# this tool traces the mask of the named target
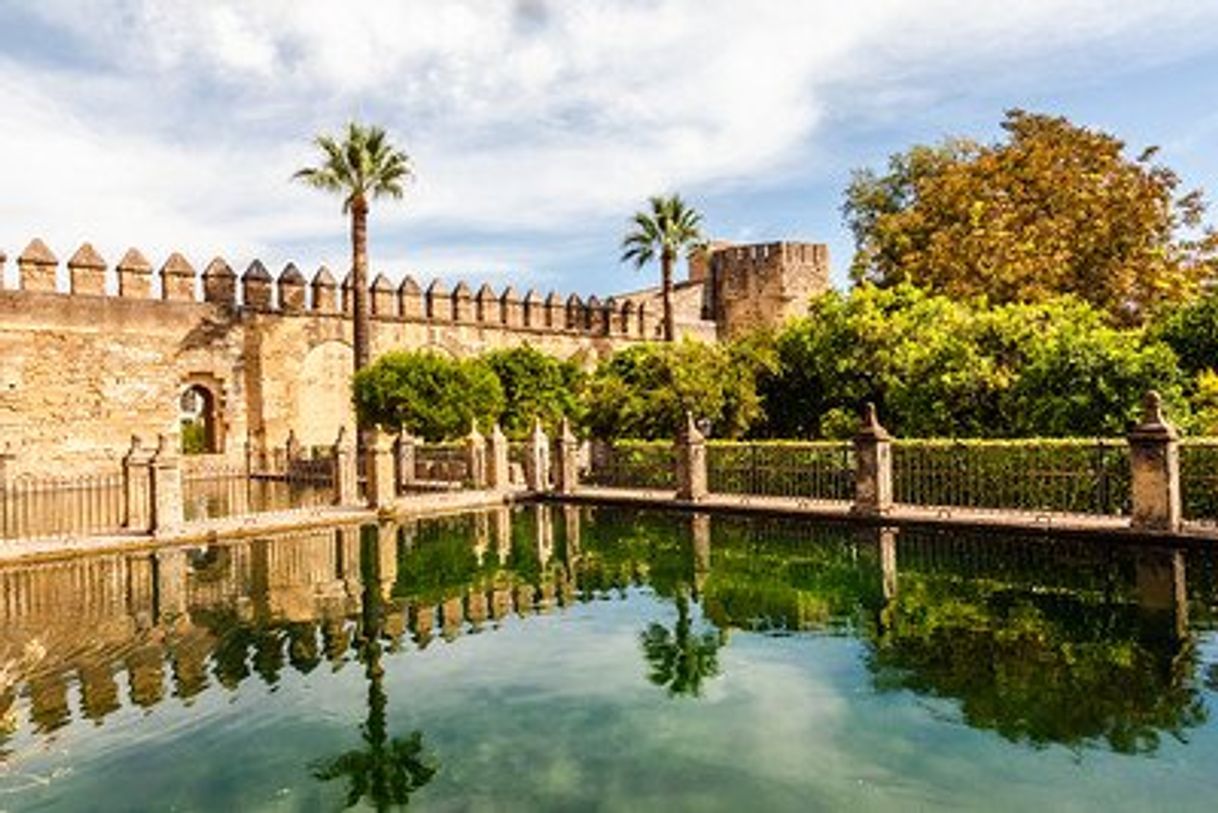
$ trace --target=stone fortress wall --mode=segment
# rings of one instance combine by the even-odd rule
[[[349,391],[352,322],[350,275],[341,283],[323,266],[309,280],[290,262],[276,278],[256,259],[239,276],[222,257],[212,260],[200,274],[182,254],[172,253],[157,270],[137,249],[130,249],[112,269],[87,242],[60,268],[56,255],[37,238],[16,257],[15,284],[0,292],[0,475],[113,471],[134,434],[151,441],[156,434],[178,432],[181,394],[189,387],[206,394],[214,423],[211,460],[244,461],[247,445],[256,452],[283,445],[291,431],[304,446],[331,444],[341,426],[353,426]],[[370,287],[373,357],[394,349],[430,348],[459,358],[526,343],[548,353],[592,364],[619,349],[660,335],[662,311],[658,287],[607,298],[525,292],[433,282],[424,289],[409,275],[396,285],[383,274],[375,274]],[[810,295],[828,287],[828,260],[825,246],[781,243],[758,246],[716,246],[692,262],[690,278],[678,284],[674,297],[678,334],[710,341],[781,321],[801,309]],[[0,251],[0,276],[8,258]]]

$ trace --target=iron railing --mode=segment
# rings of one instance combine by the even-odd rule
[[[1130,506],[1130,468],[1128,446],[1124,440],[1071,440],[987,441],[900,440],[893,442],[893,490],[896,503],[941,508],[1111,515],[1128,515]]]
[[[335,460],[332,450],[320,448],[312,450],[312,456],[306,457],[297,453],[289,454],[283,449],[269,450],[261,471],[250,473],[246,465],[222,461],[205,465],[195,465],[183,473],[182,479],[184,520],[191,521],[314,508],[332,504]]]
[[[672,443],[661,441],[619,441],[611,444],[606,444],[594,452],[590,469],[585,478],[589,484],[607,487],[649,489],[676,489],[675,454]]]
[[[743,443],[715,441],[707,445],[707,474],[709,490],[716,493],[788,497],[820,501],[851,501],[854,496],[854,470],[853,447],[850,442],[785,442]]]
[[[1179,464],[1182,510],[1185,519],[1205,523],[1218,523],[1218,438],[1183,439],[1179,448]]]
[[[472,481],[467,451],[462,443],[419,443],[414,447],[415,465],[415,480],[427,483],[443,483],[463,485]]]
[[[60,477],[19,476],[0,485],[0,538],[7,541],[38,538],[112,534],[123,531],[126,520],[126,511],[122,474],[118,473]]]

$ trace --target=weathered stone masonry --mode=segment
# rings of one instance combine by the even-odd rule
[[[0,293],[0,452],[11,446],[10,474],[115,470],[134,433],[148,438],[178,430],[180,396],[192,386],[208,394],[215,419],[213,445],[218,458],[243,461],[247,443],[256,451],[283,445],[291,431],[303,446],[331,445],[339,427],[353,425],[348,386],[351,364],[350,275],[340,284],[324,266],[309,280],[291,263],[276,277],[257,259],[239,276],[221,257],[211,261],[200,275],[183,255],[172,253],[157,271],[139,251],[131,248],[112,269],[87,242],[68,261],[65,287],[53,251],[36,239],[16,258],[17,285]],[[380,273],[371,282],[373,356],[395,349],[431,348],[459,357],[526,343],[563,358],[578,357],[590,364],[625,346],[657,337],[662,310],[657,288],[602,299],[479,288],[460,283],[450,290],[439,279],[423,289],[409,276],[397,286]],[[691,278],[678,284],[675,298],[678,333],[713,341],[757,326],[779,323],[828,285],[828,260],[823,245],[780,243],[761,246],[718,246],[691,264]],[[0,251],[0,275],[7,257]]]

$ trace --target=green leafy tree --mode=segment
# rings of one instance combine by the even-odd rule
[[[672,439],[684,422],[687,411],[697,419],[710,421],[713,433],[718,436],[738,437],[762,414],[755,382],[756,352],[730,346],[706,344],[687,339],[680,342],[635,345],[614,355],[595,370],[588,383],[586,425],[596,436],[608,438]]]
[[[504,393],[498,378],[487,364],[478,359],[456,360],[425,350],[415,352],[397,351],[386,354],[354,377],[354,402],[362,425],[378,424],[391,431],[402,428],[431,442],[463,436],[474,420],[484,427],[498,420],[505,407]]]
[[[503,389],[505,406],[502,416],[503,430],[511,437],[524,437],[531,429],[535,418],[540,418],[544,425],[551,428],[556,427],[564,416],[578,421],[582,413],[581,392],[585,376],[580,366],[573,361],[563,361],[527,345],[522,345],[511,349],[493,351],[482,356],[483,361],[496,374]]]
[[[401,198],[404,193],[404,185],[412,176],[410,160],[406,154],[393,146],[382,128],[350,122],[341,138],[323,134],[316,137],[315,144],[323,154],[317,166],[300,169],[292,177],[315,188],[342,196],[342,211],[351,217],[352,275],[354,299],[354,355],[356,372],[370,363],[370,313],[368,297],[367,220],[371,200],[382,197]]]
[[[665,341],[672,342],[676,336],[672,302],[673,276],[673,265],[680,254],[693,252],[702,246],[705,240],[700,230],[701,216],[696,210],[686,205],[678,194],[667,197],[654,196],[649,199],[650,211],[639,211],[632,217],[632,228],[623,239],[621,261],[633,263],[638,269],[658,258],[660,263],[663,310],[663,328]]]
[[[847,190],[843,213],[858,246],[851,272],[855,280],[888,285],[908,281],[957,298],[984,295],[997,302],[1035,302],[1072,292],[1125,323],[1142,321],[1157,305],[1185,300],[1196,291],[1199,283],[1218,269],[1218,235],[1202,226],[1205,207],[1199,191],[1181,193],[1177,174],[1155,161],[1153,147],[1130,159],[1122,142],[1107,133],[1080,127],[1063,118],[1011,110],[1002,123],[1006,139],[990,145],[955,139],[936,147],[919,146],[891,158],[887,172],[857,171]]]
[[[1107,435],[1123,433],[1137,416],[1141,399],[1146,389],[1160,389],[1175,420],[1187,424],[1188,416],[1180,374],[1171,349],[1141,329],[1113,327],[1097,309],[1075,298],[1059,298],[1036,304],[989,305],[984,299],[962,300],[931,294],[905,283],[883,289],[864,283],[847,294],[831,293],[813,300],[809,315],[792,323],[776,337],[777,371],[763,371],[758,385],[767,418],[760,431],[778,437],[840,437],[854,431],[860,406],[870,400],[877,404],[887,428],[903,436],[952,436]]]

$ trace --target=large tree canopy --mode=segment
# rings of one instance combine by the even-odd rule
[[[857,171],[847,190],[843,213],[855,237],[857,249],[852,268],[853,279],[887,285],[907,281],[952,296],[986,296],[996,302],[1036,302],[1069,292],[1083,298],[1124,322],[1140,322],[1157,304],[1181,301],[1196,291],[1200,281],[1218,270],[1218,235],[1202,226],[1205,205],[1199,191],[1183,193],[1176,173],[1154,161],[1154,147],[1130,159],[1122,142],[1109,134],[1075,125],[1063,118],[1012,110],[1002,123],[1005,139],[989,145],[954,138],[934,147],[919,146],[891,157],[887,172]]]

